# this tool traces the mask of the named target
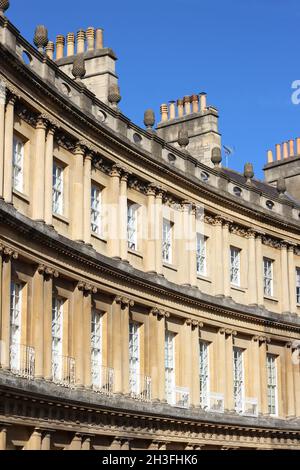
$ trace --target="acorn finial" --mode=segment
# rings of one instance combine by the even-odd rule
[[[5,11],[9,8],[10,4],[9,0],[0,0],[0,16],[4,16]]]
[[[78,54],[75,58],[73,64],[72,73],[75,79],[75,81],[79,81],[80,82],[82,78],[84,78],[86,71],[85,65],[84,56],[83,54]]]
[[[152,129],[155,123],[155,114],[153,110],[151,109],[147,109],[144,114],[144,125],[146,126],[147,130],[152,131]]]
[[[39,52],[43,53],[45,47],[47,46],[48,42],[48,32],[47,28],[43,25],[38,25],[35,30],[34,39],[34,43],[36,47],[37,47]]]
[[[211,156],[211,160],[215,167],[215,168],[219,168],[222,160],[221,149],[218,147],[214,147],[212,150]]]
[[[277,181],[277,190],[279,194],[279,197],[283,197],[285,193],[287,188],[286,187],[286,183],[285,178],[281,177],[279,177]]]
[[[188,131],[184,129],[180,129],[178,133],[178,143],[182,150],[186,152],[187,152],[186,148],[189,144],[189,140]]]
[[[121,100],[120,89],[118,85],[116,84],[111,84],[108,91],[108,100],[111,104],[113,108],[118,109],[118,104]]]
[[[246,178],[247,182],[247,183],[251,183],[251,181],[254,176],[253,164],[251,163],[246,163],[244,166],[244,177]]]

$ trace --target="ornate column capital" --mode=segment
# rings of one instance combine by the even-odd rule
[[[198,320],[188,318],[188,319],[185,320],[185,324],[188,326],[191,326],[192,329],[199,328],[203,328],[204,325],[203,322],[202,322]]]
[[[43,275],[46,280],[48,280],[59,277],[59,274],[57,270],[51,267],[47,266],[43,264],[41,264],[38,266],[38,270],[39,274]]]
[[[37,118],[36,125],[36,129],[42,129],[46,130],[49,124],[49,116],[46,114],[40,114]]]
[[[124,296],[117,295],[115,298],[115,302],[120,305],[121,305],[121,308],[124,309],[127,307],[133,307],[134,305],[134,301]]]
[[[151,314],[159,319],[160,318],[168,318],[170,317],[170,313],[165,311],[165,310],[158,307],[153,307],[152,309],[151,307],[150,314]]]
[[[1,254],[5,262],[13,259],[18,259],[18,253],[14,250],[13,249],[2,244],[0,244],[0,256]]]
[[[87,283],[83,281],[79,281],[77,286],[79,290],[83,292],[84,294],[85,295],[96,294],[98,290],[96,287],[91,284]]]
[[[256,231],[254,229],[251,228],[247,229],[247,231],[246,238],[251,239],[255,239],[256,235]]]
[[[237,336],[237,331],[235,330],[222,327],[222,328],[219,329],[219,333],[222,334],[224,334],[226,336]]]
[[[155,183],[153,182],[152,182],[148,184],[146,188],[146,195],[149,196],[155,196],[156,194],[157,188]]]
[[[123,170],[123,168],[122,166],[118,164],[114,164],[111,169],[109,176],[113,177],[117,177],[121,178]]]
[[[271,341],[271,339],[265,336],[262,336],[256,335],[252,337],[255,342],[264,343],[270,343]]]

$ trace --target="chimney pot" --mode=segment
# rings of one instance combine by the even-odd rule
[[[290,140],[289,141],[289,156],[292,157],[295,155],[294,146],[294,140],[292,139]]]
[[[64,57],[64,51],[65,39],[63,35],[57,35],[56,40],[56,60],[58,60]]]
[[[185,96],[183,100],[184,104],[185,112],[186,115],[189,115],[191,112],[191,105],[190,107],[191,100],[190,96]]]
[[[96,50],[103,49],[103,30],[102,28],[98,28],[97,30],[96,28]]]
[[[276,160],[279,161],[281,160],[281,146],[280,144],[276,144]]]
[[[300,138],[297,138],[296,141],[296,149],[297,155],[300,155]]]
[[[87,43],[87,51],[94,50],[95,46],[95,29],[92,27],[88,27],[86,31]]]
[[[198,95],[192,95],[191,98],[192,105],[192,109],[193,113],[197,113],[199,109],[198,105],[199,101]]]
[[[205,92],[201,92],[199,95],[200,99],[200,111],[204,111],[207,107],[207,94]]]
[[[53,60],[54,56],[54,43],[51,41],[49,41],[46,47],[46,54],[49,59]]]
[[[267,155],[267,159],[268,163],[272,163],[273,161],[273,152],[270,150],[268,150]]]
[[[160,108],[161,116],[161,121],[164,122],[168,121],[168,105],[166,104],[162,104]]]
[[[75,37],[74,33],[68,33],[67,36],[67,56],[73,56],[75,52]]]
[[[85,33],[83,30],[79,30],[77,33],[77,54],[80,54],[85,52]]]
[[[178,115],[179,118],[183,117],[184,113],[183,108],[183,101],[182,99],[178,99],[177,101]]]
[[[171,120],[176,118],[176,114],[175,101],[171,101],[169,102],[169,106],[170,120]]]
[[[286,159],[287,159],[289,155],[288,154],[288,144],[289,143],[285,142],[283,144],[283,158]]]

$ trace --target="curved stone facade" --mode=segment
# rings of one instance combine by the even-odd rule
[[[176,139],[180,125],[186,136],[188,118],[195,119],[203,130],[203,161],[189,154],[189,144],[183,151],[160,136],[160,124],[156,131],[141,129],[124,116],[117,106],[120,96],[110,100],[111,90],[118,90],[114,68],[110,67],[97,97],[89,76],[93,63],[104,58],[111,64],[115,57],[111,50],[103,48],[101,29],[96,35],[101,48],[93,49],[94,34],[88,35],[88,51],[84,50],[84,32],[78,35],[87,71],[82,81],[72,80],[73,44],[66,59],[61,51],[56,62],[31,46],[5,17],[0,16],[0,255],[0,340],[0,449],[248,449],[300,449],[300,379],[299,356],[300,332],[300,205],[281,190],[252,178],[252,172],[242,175],[230,170],[206,165],[208,154],[221,142],[216,126],[218,114],[215,108],[207,107],[203,95],[184,100],[185,114],[176,118],[173,101],[171,123],[165,118],[163,126],[176,124]]]

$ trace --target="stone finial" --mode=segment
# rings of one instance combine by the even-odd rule
[[[144,125],[146,126],[147,130],[152,130],[153,127],[155,123],[155,114],[153,110],[151,109],[147,109],[144,114]]]
[[[0,16],[4,16],[4,12],[9,8],[10,4],[9,0],[0,0]]]
[[[47,28],[43,25],[38,25],[35,30],[34,39],[34,43],[36,47],[37,47],[39,52],[43,53],[44,48],[47,46],[48,42],[48,32]]]
[[[220,166],[221,160],[222,162],[221,149],[219,147],[215,147],[212,149],[211,160],[212,162],[216,168],[219,168]]]
[[[182,150],[186,151],[186,147],[188,146],[189,142],[188,131],[184,129],[180,129],[178,133],[178,143]]]
[[[284,178],[283,177],[279,177],[277,181],[277,190],[279,194],[279,197],[283,197],[285,193],[287,188],[286,187],[286,182]]]
[[[247,183],[251,183],[251,181],[254,176],[253,164],[251,163],[246,163],[244,166],[244,177],[246,178],[247,182]]]
[[[81,79],[85,76],[86,72],[84,57],[84,55],[82,54],[78,54],[75,58],[73,64],[72,73],[75,78],[75,81],[81,81]]]
[[[120,89],[118,85],[116,84],[112,84],[109,86],[108,95],[108,100],[110,104],[111,104],[113,108],[118,109],[118,104],[121,100]]]

